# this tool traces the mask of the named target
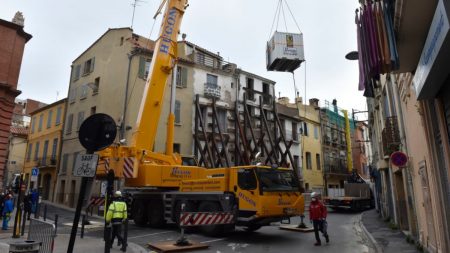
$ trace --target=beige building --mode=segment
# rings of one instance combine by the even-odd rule
[[[5,185],[10,185],[12,179],[14,179],[14,175],[22,173],[27,146],[28,128],[23,126],[14,125],[10,127],[9,145],[8,150],[8,154],[6,166]]]
[[[25,181],[29,189],[38,189],[40,194],[44,200],[51,200],[54,193],[54,188],[56,183],[57,171],[57,165],[60,159],[61,141],[65,108],[67,99],[63,99],[40,108],[31,113],[31,125],[29,129],[28,139],[26,153],[22,172],[25,173]],[[32,173],[32,169],[38,169],[38,176],[34,179],[31,177]]]

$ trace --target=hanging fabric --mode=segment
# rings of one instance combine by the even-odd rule
[[[374,88],[379,80],[381,74],[386,74],[399,69],[399,60],[393,24],[393,18],[395,10],[394,0],[376,0],[375,2],[371,0],[367,0],[362,2],[360,9],[355,11],[355,23],[357,27],[357,33],[359,69],[359,77],[358,90],[365,90],[364,96],[369,97],[374,97]]]

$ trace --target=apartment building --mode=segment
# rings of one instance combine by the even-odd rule
[[[348,159],[352,159],[351,148],[349,153],[348,145],[352,143],[348,143],[346,137],[346,119],[343,110],[337,106],[337,101],[333,100],[331,104],[327,101],[325,101],[325,105],[320,108],[320,116],[322,139],[322,148],[324,163],[324,182],[326,193],[330,196],[344,196],[344,184],[353,169],[352,161]],[[352,119],[349,118],[350,136],[353,136],[354,132],[354,123]]]
[[[368,133],[368,125],[364,122],[355,122],[354,129],[355,127],[354,133],[352,136],[352,153],[353,169],[362,177],[367,180],[371,179],[370,178],[370,172],[368,156],[367,143],[369,140],[367,133]]]
[[[67,99],[61,99],[61,100],[40,108],[31,113],[31,125],[29,129],[28,140],[22,173],[25,173],[25,181],[29,189],[38,189],[40,194],[44,200],[52,200],[54,192],[57,176],[57,166],[60,159],[61,142],[63,127],[63,123],[66,104]],[[36,179],[31,177],[31,172],[33,168],[38,169],[39,173]]]

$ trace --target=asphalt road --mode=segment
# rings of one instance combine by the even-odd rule
[[[349,253],[370,253],[375,251],[368,246],[369,244],[360,226],[360,213],[352,213],[330,212],[328,218],[330,243],[326,244],[322,239],[322,246],[314,246],[315,241],[313,233],[303,233],[280,230],[277,223],[268,227],[264,227],[255,232],[246,232],[239,229],[235,232],[225,237],[211,237],[200,234],[187,234],[188,239],[193,241],[206,243],[211,246],[209,248],[200,252],[224,253],[229,252],[269,253],[312,252],[329,252],[338,253],[342,252]],[[128,240],[144,247],[149,243],[168,241],[178,239],[180,235],[179,230],[174,227],[163,229],[143,228],[137,227],[131,224],[129,228]],[[88,235],[102,237],[102,231],[90,231]],[[292,224],[299,224],[299,219],[293,219]]]

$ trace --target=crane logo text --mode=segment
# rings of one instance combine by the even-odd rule
[[[161,53],[168,54],[171,42],[171,37],[174,31],[174,26],[176,21],[177,15],[177,10],[173,8],[174,9],[169,10],[168,15],[168,17],[165,25],[164,26],[163,33],[162,35],[160,48],[159,50]]]

